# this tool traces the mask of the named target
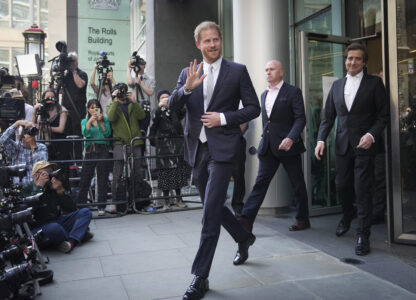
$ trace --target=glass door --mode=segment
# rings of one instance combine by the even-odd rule
[[[391,177],[393,201],[392,205],[393,213],[393,221],[390,225],[393,230],[394,241],[404,243],[411,243],[416,244],[416,121],[416,75],[415,71],[416,63],[416,0],[398,0],[387,2],[388,20],[389,44],[389,76],[391,103],[390,115],[391,119]]]
[[[307,122],[306,128],[304,134],[305,145],[307,150],[304,155],[304,173],[308,192],[309,206],[309,214],[313,216],[341,212],[341,207],[335,189],[335,137],[336,123],[326,142],[326,151],[322,160],[318,161],[314,155],[314,151],[317,141],[317,136],[321,119],[321,114],[328,94],[331,86],[334,81],[345,75],[343,54],[349,39],[342,37],[300,31],[299,36],[298,45],[300,84],[304,97]]]

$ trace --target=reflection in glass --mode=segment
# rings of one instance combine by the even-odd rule
[[[414,0],[408,0],[406,1],[400,1],[401,5],[397,5],[397,34],[398,72],[400,128],[400,158],[402,191],[402,204],[403,232],[416,234],[416,77],[415,72],[416,50],[416,6]]]
[[[294,1],[295,7],[295,18],[296,18],[295,22],[297,22],[317,12],[330,6],[331,4],[331,0],[296,0]]]
[[[325,142],[326,144],[326,151],[322,160],[318,161],[314,156],[314,150],[318,139],[316,139],[320,124],[322,111],[329,91],[333,81],[342,77],[344,73],[343,62],[343,54],[344,46],[339,44],[310,40],[308,44],[309,66],[309,118],[308,120],[310,148],[311,172],[310,180],[312,203],[312,209],[328,207],[339,205],[335,188],[335,138],[336,124]]]
[[[18,1],[14,1],[13,4],[13,9],[12,13],[13,17],[13,22],[12,27],[14,28],[18,28],[25,29],[30,27],[29,14],[29,0],[22,0]]]
[[[381,32],[381,25],[382,17],[381,2],[383,1],[377,0],[350,0],[346,2],[346,16],[348,16],[347,28],[346,29],[347,36],[354,38],[359,37],[367,36],[376,34],[377,32]]]

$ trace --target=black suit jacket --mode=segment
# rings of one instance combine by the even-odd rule
[[[302,94],[300,89],[284,82],[279,92],[269,118],[267,115],[265,107],[265,101],[268,91],[263,92],[261,96],[263,132],[258,151],[260,156],[266,154],[268,147],[271,149],[273,154],[277,156],[296,155],[304,152],[305,148],[301,138],[301,134],[306,124],[305,112]],[[286,137],[291,138],[294,142],[294,143],[289,151],[278,150],[279,145]]]
[[[357,155],[375,155],[379,148],[380,137],[389,119],[389,108],[385,89],[382,80],[378,77],[369,75],[364,73],[363,77],[350,111],[346,107],[344,96],[344,88],[346,81],[345,77],[334,82],[330,90],[324,109],[317,140],[320,141],[325,141],[334,123],[336,117],[338,117],[338,123],[336,133],[336,155],[345,155],[350,144]],[[375,143],[368,149],[356,149],[362,136],[369,132],[375,138]]]
[[[260,114],[260,105],[249,75],[245,66],[223,59],[213,93],[212,97],[208,106],[207,111],[224,113],[227,125],[213,128],[205,128],[209,151],[213,160],[220,162],[231,162],[235,160],[240,150],[240,139],[241,131],[239,125],[255,118]],[[181,110],[185,105],[187,110],[186,117],[186,122],[184,131],[185,145],[185,159],[193,168],[198,148],[198,141],[202,126],[201,117],[204,113],[203,84],[199,85],[190,95],[184,95],[184,87],[187,76],[185,67],[180,75],[175,89],[169,99],[169,108],[172,110]],[[244,107],[239,110],[239,106],[240,98]]]

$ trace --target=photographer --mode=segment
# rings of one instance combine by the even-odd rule
[[[138,104],[132,101],[132,94],[127,92],[128,88],[125,83],[117,83],[112,91],[113,101],[107,108],[108,120],[110,121],[113,133],[113,137],[118,140],[114,141],[113,154],[114,160],[112,189],[113,201],[117,201],[117,188],[122,175],[123,167],[124,163],[123,158],[123,146],[126,146],[128,156],[133,152],[135,158],[132,177],[134,178],[140,178],[141,148],[139,146],[143,144],[143,140],[135,140],[133,150],[130,146],[130,143],[133,138],[142,136],[139,125],[139,121],[144,119],[145,113],[142,107]],[[118,211],[123,211],[125,210],[120,206]]]
[[[89,209],[85,208],[77,210],[75,204],[65,190],[62,183],[65,179],[65,173],[60,170],[54,171],[57,165],[44,161],[40,161],[35,164],[32,171],[33,181],[25,185],[22,190],[24,195],[28,196],[43,192],[40,201],[40,205],[35,206],[32,211],[34,218],[34,222],[30,224],[33,233],[42,230],[45,241],[41,244],[43,248],[52,247],[56,247],[60,252],[69,253],[75,246],[90,239],[94,236],[88,230],[92,215]]]
[[[145,109],[146,115],[144,119],[139,124],[142,131],[147,136],[147,130],[150,124],[150,115],[151,107],[156,106],[153,95],[156,84],[155,79],[145,74],[146,61],[134,52],[132,57],[129,61],[127,65],[127,82],[130,87],[133,88],[134,98],[133,102],[137,102]]]
[[[113,70],[110,68],[107,73],[102,73],[101,95],[99,101],[101,105],[104,117],[105,116],[107,116],[107,107],[112,101],[111,93],[112,87],[112,86],[116,84],[116,83],[113,77]],[[93,66],[93,70],[91,74],[90,83],[91,88],[93,89],[97,97],[100,93],[99,87],[95,84],[95,78],[98,66],[97,64]]]
[[[71,60],[69,73],[65,75],[63,81],[63,85],[67,92],[63,91],[62,105],[67,108],[70,116],[71,122],[72,134],[81,136],[81,120],[86,114],[86,101],[87,103],[86,90],[88,81],[88,77],[86,73],[78,68],[78,57],[75,52],[71,52],[67,55]],[[75,155],[77,159],[82,159],[82,147],[81,143],[76,143],[75,148]],[[69,98],[67,93],[69,93]]]
[[[40,139],[50,140],[51,139],[65,139],[67,133],[66,131],[68,119],[68,112],[66,108],[60,105],[54,90],[48,88],[42,95],[41,103],[36,104],[34,108],[33,121],[34,125],[40,130],[39,135]],[[70,144],[66,142],[56,142],[52,141],[48,146],[49,160],[69,160],[70,158],[68,148]]]
[[[106,202],[107,194],[107,185],[109,170],[109,161],[89,161],[89,159],[109,159],[110,141],[85,141],[85,154],[81,176],[78,203],[87,203],[87,194],[96,168],[97,170],[98,202]],[[109,138],[111,135],[111,131],[110,124],[107,117],[102,114],[102,109],[100,103],[95,99],[88,100],[87,109],[88,113],[87,118],[83,119],[81,124],[83,137],[87,139],[98,139]],[[101,216],[106,214],[103,206],[98,207],[98,215]]]
[[[27,175],[22,179],[24,183],[30,181],[30,176],[33,166],[36,162],[48,159],[48,153],[45,144],[37,143],[35,138],[37,131],[31,122],[24,120],[18,120],[5,131],[0,137],[0,141],[8,155],[12,158],[12,165],[21,164],[26,164]],[[19,142],[14,139],[16,135],[18,136]],[[21,133],[17,134],[17,130],[18,128]]]

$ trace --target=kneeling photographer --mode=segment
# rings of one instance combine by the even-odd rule
[[[143,109],[138,103],[134,103],[130,98],[132,93],[128,93],[128,86],[124,83],[117,83],[112,91],[113,101],[107,108],[108,118],[112,127],[113,135],[115,139],[113,147],[113,156],[114,160],[112,190],[113,201],[124,200],[121,195],[117,196],[117,190],[122,174],[124,163],[124,157],[123,146],[126,146],[128,157],[132,151],[135,157],[132,178],[141,178],[140,174],[141,156],[141,145],[143,144],[143,140],[136,140],[132,150],[129,144],[134,137],[141,137],[142,135],[140,130],[139,121],[145,119],[145,113]],[[116,208],[121,212],[125,211],[125,205],[120,205]],[[120,189],[119,194],[125,192]]]
[[[13,165],[24,164],[26,165],[27,175],[22,179],[23,183],[29,182],[33,166],[37,161],[48,160],[48,152],[46,146],[40,143],[37,143],[35,137],[38,132],[31,122],[24,120],[18,120],[5,131],[0,137],[0,144],[2,144],[7,154],[11,157]],[[16,142],[15,138],[16,134],[18,137],[18,142]]]
[[[62,183],[65,179],[65,174],[61,169],[55,170],[57,165],[45,161],[41,161],[36,163],[33,167],[32,173],[33,181],[25,185],[22,190],[25,196],[33,195],[43,191],[39,205],[35,206],[32,210],[34,218],[34,222],[30,224],[32,232],[43,231],[44,241],[40,247],[44,248],[55,247],[61,252],[68,253],[76,246],[81,243],[91,239],[94,235],[87,230],[93,215],[88,208],[77,209],[69,194],[65,190]]]

